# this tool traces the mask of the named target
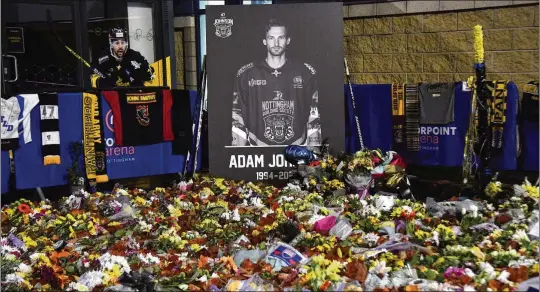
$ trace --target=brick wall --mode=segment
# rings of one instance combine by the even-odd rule
[[[511,79],[519,85],[538,78],[539,65],[538,44],[539,40],[538,3],[526,6],[515,6],[461,11],[369,17],[344,20],[344,50],[350,67],[352,82],[359,83],[427,82],[463,81],[473,74],[473,44],[472,29],[477,23],[484,27],[484,44],[487,75],[489,79]]]
[[[176,69],[176,75],[172,77],[176,79],[178,88],[182,89],[195,90],[197,89],[196,55],[196,35],[194,17],[190,16],[183,17],[175,17],[174,22],[175,29],[174,34],[175,49]]]

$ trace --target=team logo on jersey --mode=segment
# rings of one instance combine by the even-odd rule
[[[137,105],[136,108],[137,115],[136,118],[140,125],[144,126],[148,126],[150,122],[148,105]]]
[[[265,128],[264,137],[269,140],[277,143],[281,143],[286,141],[290,139],[294,136],[293,124],[294,120],[293,116],[289,115],[269,115],[264,118]]]
[[[269,140],[276,143],[282,143],[294,137],[294,131],[293,127],[294,123],[294,101],[283,99],[283,93],[280,91],[275,91],[275,97],[271,100],[262,102],[262,116],[265,124],[264,137]]]
[[[303,88],[303,80],[301,76],[295,76],[293,79],[293,88],[299,89]]]
[[[262,86],[266,85],[266,80],[259,80],[251,79],[248,83],[250,87],[257,86]]]
[[[5,118],[5,116],[1,116],[0,120],[1,122],[2,128],[6,129],[5,130],[9,132],[13,131],[14,127],[13,125],[8,123],[8,122]],[[3,132],[5,132],[4,130]]]
[[[214,24],[216,28],[216,30],[215,35],[219,37],[224,38],[229,37],[232,33],[231,26],[232,28],[233,23],[233,19],[228,19],[225,17],[225,13],[221,13],[221,17],[219,19],[215,19]]]

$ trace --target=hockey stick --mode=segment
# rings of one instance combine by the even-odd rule
[[[200,107],[197,137],[195,146],[194,161],[193,171],[194,173],[197,169],[198,163],[198,151],[200,146],[201,140],[201,136],[203,125],[203,117],[205,112],[207,112],[206,105],[207,100],[206,93],[206,79],[207,75],[206,66],[206,57],[203,63],[203,74],[201,86],[201,95],[202,95]]]
[[[203,58],[203,63],[201,75],[199,82],[198,97],[199,97],[196,102],[196,106],[194,111],[193,124],[193,136],[195,139],[195,145],[193,145],[193,140],[192,142],[190,150],[187,155],[184,164],[184,168],[182,177],[185,179],[189,163],[190,165],[193,156],[196,160],[198,149],[198,145],[200,138],[201,131],[202,113],[202,109],[204,102],[204,90],[203,90],[206,72],[206,54]],[[193,154],[194,146],[196,152]],[[195,172],[196,168],[191,171]]]
[[[48,9],[46,12],[47,22],[50,30],[56,38],[65,49],[69,51],[72,55],[78,59],[93,72],[101,78],[106,79],[106,75],[105,75],[96,68],[92,66],[78,54],[68,46],[65,44],[56,31],[53,27],[52,20],[51,11]]]
[[[350,94],[352,107],[353,107],[353,112],[355,119],[358,135],[360,146],[360,150],[364,150],[364,145],[358,116],[355,103],[355,99],[354,96],[350,79],[350,75],[348,66],[346,58],[344,58],[346,73],[347,82],[349,87]]]

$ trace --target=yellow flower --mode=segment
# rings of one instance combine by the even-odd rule
[[[199,244],[191,244],[190,247],[190,249],[194,251],[195,252],[197,252],[201,250],[201,248]]]
[[[66,216],[67,218],[68,219],[71,221],[76,221],[76,219],[70,214],[69,214]]]
[[[257,230],[255,228],[252,232],[253,237],[254,236],[257,236],[261,233]]]
[[[108,226],[112,227],[121,225],[121,223],[116,221],[108,223]]]
[[[106,269],[105,273],[110,279],[113,284],[116,280],[122,273],[120,269],[118,264],[114,264],[112,268],[113,269],[107,270]]]
[[[6,216],[7,214],[8,219],[12,217],[15,211],[13,209],[7,208],[5,211]]]
[[[135,203],[139,205],[146,205],[146,203],[147,201],[143,198],[139,196],[138,195],[135,199]]]
[[[37,247],[37,242],[36,242],[29,237],[25,236],[23,238],[24,244],[25,242],[26,247],[31,248]]]
[[[537,187],[529,185],[522,185],[522,186],[525,190],[528,196],[531,197],[535,199],[539,199],[539,191]]]
[[[71,225],[70,227],[69,225],[69,229],[70,231],[69,236],[70,238],[74,238],[76,237],[76,233]]]
[[[533,274],[538,274],[540,269],[540,265],[537,263],[536,263],[532,265],[530,273]]]
[[[324,162],[322,162],[321,165],[322,168],[326,168],[327,166],[328,165]]]

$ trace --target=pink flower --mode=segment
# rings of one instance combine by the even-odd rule
[[[459,278],[460,276],[465,274],[465,270],[464,268],[450,267],[444,272],[444,277],[448,279],[449,278]]]

